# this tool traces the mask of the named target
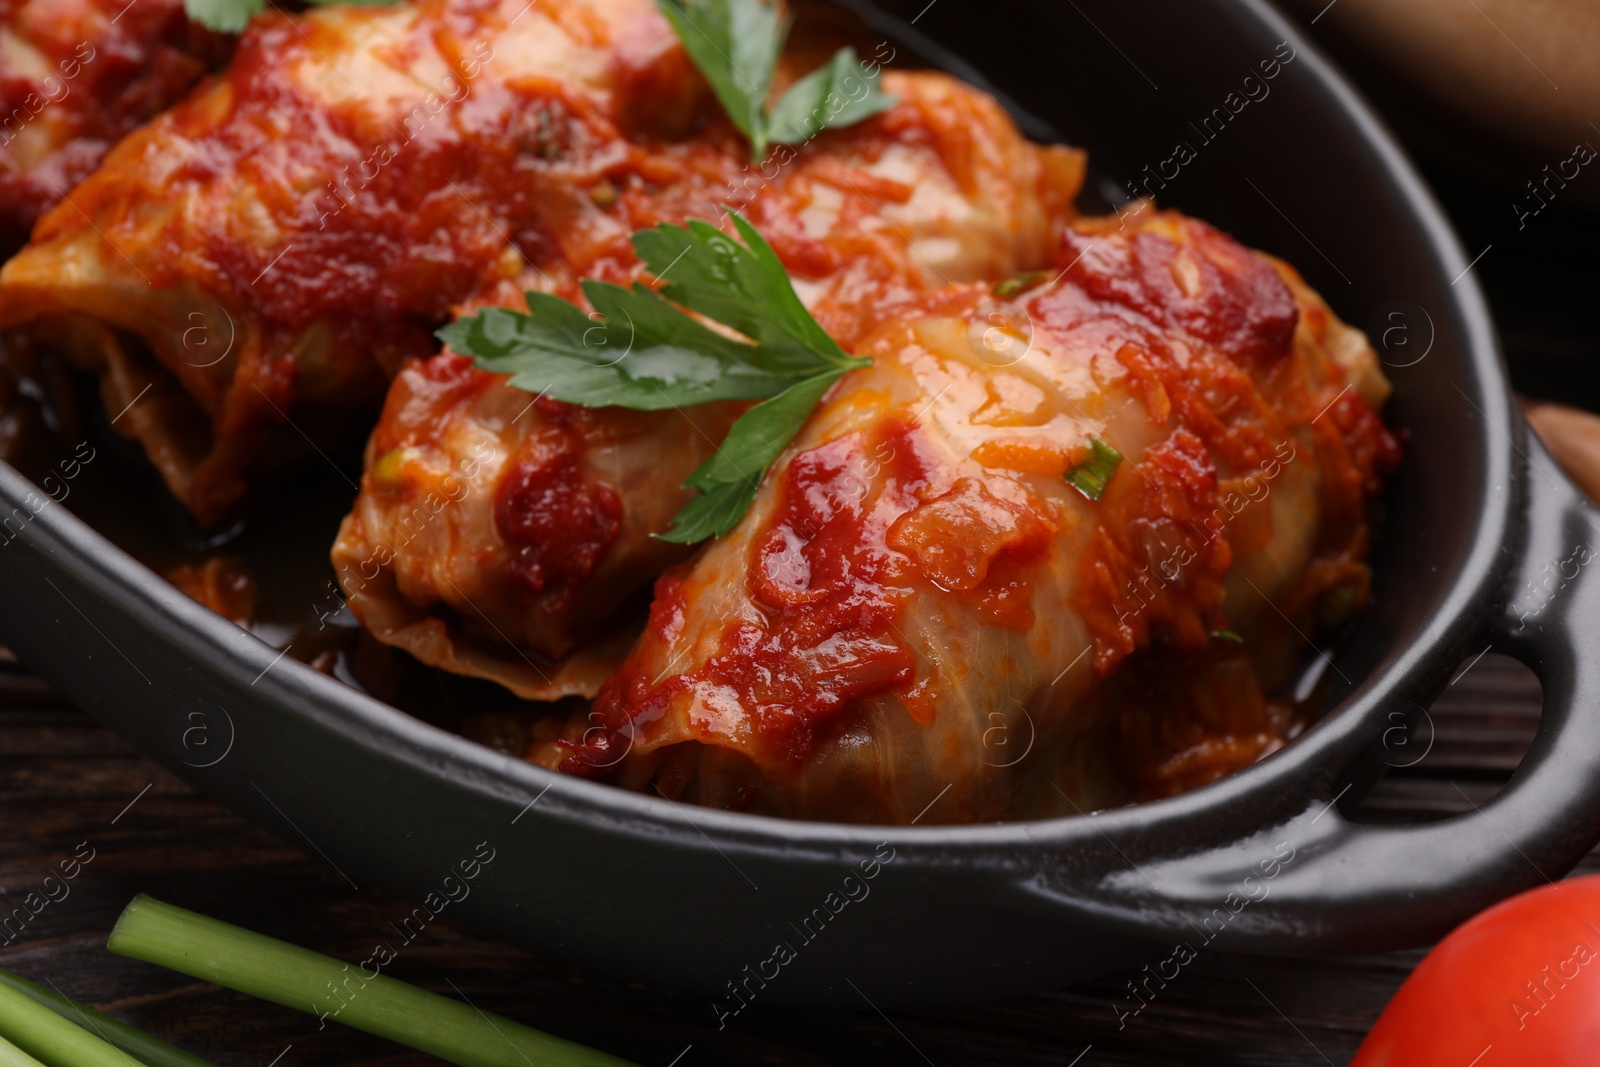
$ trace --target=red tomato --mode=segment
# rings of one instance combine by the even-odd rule
[[[1590,1065],[1600,1062],[1600,876],[1588,876],[1524,893],[1476,915],[1441,941],[1404,983],[1358,1051],[1350,1067],[1482,1067]]]

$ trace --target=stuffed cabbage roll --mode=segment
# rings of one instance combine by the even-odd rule
[[[227,53],[226,40],[189,22],[181,0],[0,0],[0,257],[8,256],[26,240],[37,218],[98,166],[107,151],[125,136],[172,104]]]
[[[651,0],[507,0],[479,3],[433,0],[397,6],[337,5],[294,16],[271,10],[251,22],[226,73],[121,143],[71,197],[41,218],[30,244],[0,272],[0,328],[26,324],[45,338],[61,335],[63,319],[92,324],[63,334],[75,357],[106,374],[108,409],[118,412],[153,382],[187,406],[134,404],[117,426],[141,439],[174,492],[202,522],[216,521],[241,497],[249,467],[274,439],[299,444],[299,433],[283,427],[298,405],[373,406],[404,359],[437,351],[432,335],[454,305],[512,264],[539,267],[564,254],[604,253],[608,228],[573,233],[571,216],[605,189],[673,181],[697,156],[665,157],[654,144],[702,117],[709,95]]]
[[[595,691],[607,672],[585,658],[578,667],[556,664],[688,549],[655,538],[690,496],[680,483],[714,451],[745,404],[724,404],[664,412],[580,408],[525,393],[447,352],[401,370],[370,443],[360,494],[333,550],[333,563],[353,611],[371,633],[435,667],[494,679],[529,699]],[[523,288],[539,288],[578,300],[577,274],[623,283],[642,277],[628,237],[655,223],[719,217],[719,199],[734,203],[773,245],[816,318],[847,345],[953,281],[999,277],[1050,263],[1082,178],[1082,154],[1028,144],[993,100],[942,75],[888,72],[883,87],[900,101],[891,110],[859,125],[832,131],[752,172],[744,169],[741,142],[720,132],[658,155],[657,163],[674,181],[657,192],[634,182],[616,189],[614,206],[578,199],[564,233],[605,241],[605,256],[575,247],[537,273],[523,269],[475,302],[521,307]],[[612,668],[626,651],[626,641],[600,658]]]
[[[1049,816],[1187,788],[1246,764],[1282,742],[1290,725],[1269,692],[1306,648],[1284,618],[1307,634],[1366,598],[1367,504],[1399,450],[1374,413],[1388,389],[1363,336],[1338,322],[1292,271],[1184,215],[1146,211],[1136,217],[1079,222],[1062,241],[1060,278],[1019,295],[999,316],[986,289],[969,287],[965,305],[907,314],[852,347],[876,362],[839,382],[765,479],[753,506],[731,533],[659,580],[648,626],[635,651],[564,740],[537,745],[530,759],[702,805],[861,823],[956,822]]]

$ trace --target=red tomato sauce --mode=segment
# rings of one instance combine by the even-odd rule
[[[36,53],[43,72],[22,72],[0,58],[0,146],[10,150],[14,140],[38,138],[49,127],[50,148],[43,156],[14,167],[8,150],[0,167],[0,255],[7,255],[25,240],[36,219],[98,166],[107,151],[126,135],[178,100],[207,70],[227,59],[228,40],[187,21],[181,0],[143,0],[130,6],[126,0],[0,0],[0,20]]]
[[[513,553],[508,574],[528,598],[544,598],[559,611],[582,586],[621,529],[622,501],[611,485],[586,482],[581,469],[578,443],[567,433],[553,452],[544,440],[514,457],[495,488],[494,523],[496,531]]]
[[[759,745],[798,766],[812,750],[819,726],[856,701],[914,682],[916,658],[892,635],[909,590],[910,567],[904,556],[887,548],[889,525],[914,507],[930,480],[911,426],[892,421],[868,434],[852,434],[796,455],[778,477],[781,500],[753,547],[748,592],[769,620],[766,627],[737,623],[720,635],[718,651],[697,668],[654,686],[643,666],[632,660],[602,688],[594,707],[613,735],[648,726],[677,694],[700,687],[732,690],[748,713]],[[685,612],[681,580],[671,575],[659,582],[651,629],[669,645],[682,626]],[[561,766],[571,773],[589,773],[607,762],[607,744],[575,751]],[[880,463],[877,478],[862,477],[868,462]]]
[[[1399,445],[1368,405],[1341,376],[1313,388],[1294,355],[1294,336],[1302,315],[1290,287],[1272,264],[1198,219],[1168,215],[1182,240],[1146,229],[1118,241],[1116,228],[1100,219],[1068,231],[1061,251],[1068,281],[1094,297],[1102,313],[1135,315],[1115,356],[1153,421],[1173,426],[1172,436],[1136,463],[1120,466],[1098,510],[1093,549],[1080,562],[1081,606],[1095,642],[1094,667],[1102,678],[1114,673],[1124,658],[1159,638],[1174,654],[1192,655],[1206,648],[1208,631],[1227,629],[1222,586],[1236,545],[1263,547],[1270,537],[1270,515],[1245,513],[1238,493],[1218,483],[1241,478],[1254,487],[1277,477],[1284,465],[1311,450],[1320,472],[1318,556],[1284,611],[1293,616],[1328,589],[1347,585],[1356,604],[1367,597],[1368,500],[1400,459]],[[1330,325],[1325,309],[1307,307],[1304,327],[1318,335]],[[1061,289],[1038,296],[1039,314],[1048,321]]]
[[[1274,266],[1203,223],[1172,216],[1179,240],[1159,231],[1119,237],[1113,223],[1089,223],[1062,242],[1063,283],[1033,291],[1022,301],[1033,319],[1105,354],[1166,437],[1120,465],[1093,511],[1088,547],[1078,558],[1075,603],[1093,638],[1095,674],[1111,680],[1131,655],[1160,658],[1138,670],[1187,680],[1121,725],[1116,746],[1126,779],[1141,796],[1159,795],[1207,782],[1281,745],[1293,725],[1285,707],[1268,699],[1249,659],[1215,635],[1228,629],[1223,586],[1236,552],[1264,548],[1271,538],[1271,513],[1243,510],[1240,487],[1270,481],[1290,462],[1315,462],[1322,476],[1317,554],[1285,611],[1296,616],[1337,586],[1365,597],[1368,499],[1400,456],[1395,440],[1341,374],[1313,383],[1294,347],[1298,327],[1320,334],[1330,322],[1319,306],[1301,304]],[[636,654],[603,689],[595,705],[608,736],[572,750],[562,769],[599,776],[626,739],[644,736],[686,691],[733,696],[751,731],[739,746],[762,767],[801,765],[854,702],[892,691],[921,722],[937,715],[937,677],[923,677],[903,632],[904,609],[912,595],[962,598],[996,624],[1023,633],[1034,624],[1030,576],[1055,543],[1057,520],[1038,502],[996,499],[987,486],[920,457],[917,427],[893,416],[874,431],[857,432],[802,452],[773,473],[778,501],[751,540],[748,594],[763,623],[738,622],[719,633],[714,654],[695,653],[687,672],[663,676]],[[692,592],[678,574],[660,582],[651,637],[664,663],[686,638]]]
[[[1153,636],[1160,634],[1177,650],[1194,653],[1207,647],[1210,631],[1227,628],[1221,611],[1224,579],[1233,557],[1227,536],[1201,537],[1204,522],[1217,507],[1217,474],[1210,455],[1197,436],[1180,427],[1167,440],[1147,449],[1136,470],[1115,476],[1101,501],[1091,548],[1080,560],[1078,605],[1095,641],[1094,666],[1099,677],[1108,677],[1126,656],[1149,645]]]
[[[372,447],[375,458],[406,446],[434,442],[455,419],[459,409],[471,403],[496,381],[496,377],[477,370],[471,359],[446,352],[416,364],[416,373],[400,377],[386,399],[384,412],[374,432]]]

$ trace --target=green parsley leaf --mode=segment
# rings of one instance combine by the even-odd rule
[[[880,92],[876,70],[869,75],[851,48],[840,49],[825,66],[797,81],[769,113],[767,106],[776,65],[789,29],[788,22],[768,0],[658,0],[658,5],[731,120],[750,142],[753,162],[763,161],[771,144],[802,144],[826,127],[849,126],[893,106],[895,99]]]
[[[839,128],[857,123],[892,106],[895,100],[879,91],[876,74],[867,76],[853,48],[845,47],[836,52],[829,63],[796,82],[773,107],[769,116],[767,136],[772,143],[792,145],[807,142],[825,127]]]
[[[1244,638],[1234,631],[1227,629],[1209,631],[1209,635],[1212,639],[1226,641],[1239,644],[1244,644]]]
[[[1089,440],[1091,451],[1090,458],[1068,470],[1063,479],[1092,501],[1099,501],[1124,457],[1118,450],[1097,436],[1091,436]]]
[[[594,318],[563,299],[537,291],[526,294],[529,313],[489,307],[476,315],[460,318],[437,333],[455,351],[475,356],[480,369],[512,375],[512,386],[583,406],[620,406],[643,410],[660,410],[726,400],[750,400],[770,396],[813,370],[761,363],[755,346],[724,337],[679,311],[656,293],[639,284],[632,289],[586,280],[582,290],[596,310]]]
[[[633,246],[649,270],[667,283],[662,293],[667,297],[758,342],[769,358],[815,372],[817,362],[848,367],[867,363],[848,356],[811,316],[793,289],[782,262],[756,229],[734,211],[729,214],[745,244],[741,246],[711,223],[690,219],[687,229],[666,224],[634,234]]]
[[[665,224],[634,234],[634,245],[647,268],[666,284],[660,293],[638,283],[630,288],[586,279],[581,284],[593,314],[548,293],[527,292],[527,313],[495,307],[458,319],[438,332],[440,339],[488,372],[510,374],[512,386],[583,406],[659,410],[727,400],[764,400],[736,420],[720,450],[683,484],[700,492],[675,518],[665,539],[687,544],[729,531],[749,507],[767,467],[797,433],[826,389],[850,370],[870,365],[870,360],[850,356],[812,319],[793,289],[781,261],[757,231],[737,213],[730,213],[743,245],[704,220],[690,220],[686,227]],[[680,309],[688,309],[741,334],[743,340],[718,332]]]
[[[688,544],[726,533],[734,527],[753,501],[765,471],[797,434],[824,393],[849,369],[839,368],[823,372],[790,386],[783,392],[750,409],[734,423],[719,450],[684,482],[685,487],[697,489],[699,494],[675,515],[669,530],[660,537],[669,542]]]
[[[264,9],[266,0],[185,0],[184,7],[189,19],[211,30],[226,33],[238,33],[245,29],[252,16]]]
[[[748,137],[755,159],[764,158],[767,146],[765,105],[777,59],[789,28],[774,5],[759,0],[658,0],[658,7],[667,18],[696,67],[702,72],[733,124]]]
[[[253,16],[265,8],[267,0],[184,0],[185,12],[189,19],[200,25],[217,32],[238,33],[244,30]],[[397,0],[309,0],[314,5],[325,6],[335,3],[343,3],[355,6],[387,6]]]

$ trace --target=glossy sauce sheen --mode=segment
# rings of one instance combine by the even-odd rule
[[[1071,224],[1082,156],[1026,144],[993,100],[939,75],[887,72],[892,110],[755,165],[650,0],[429,0],[256,18],[226,72],[115,149],[0,274],[0,327],[30,329],[104,375],[107,401],[202,522],[225,516],[294,410],[385,403],[333,560],[351,607],[371,633],[437,668],[493,679],[534,700],[600,692],[594,706],[528,752],[543,765],[723,808],[852,821],[963,821],[1048,815],[1192,788],[1273,751],[1298,725],[1269,694],[1302,651],[1298,634],[1337,623],[1367,597],[1368,503],[1400,452],[1374,412],[1388,391],[1369,349],[1291,271],[1191,218],[1152,212]],[[524,393],[437,346],[431,332],[453,314],[490,304],[518,307],[525,288],[579,298],[578,279],[641,280],[628,235],[648,225],[717,215],[726,202],[737,205],[773,245],[813,314],[842,345],[877,362],[839,383],[765,481],[742,524],[695,555],[652,538],[688,498],[680,482],[713,451],[743,404],[656,413],[575,407]],[[72,77],[130,76],[141,89],[43,107],[22,132],[43,176],[81,166],[196,75],[175,2],[142,1],[112,46]],[[1100,439],[1125,455],[1098,500],[1065,481]],[[659,575],[648,625],[624,666],[619,608]],[[0,27],[41,26],[40,5],[0,2]],[[66,35],[33,34],[28,55],[61,64]],[[60,3],[57,30],[79,16],[110,23],[100,3]],[[1034,270],[1033,289],[999,300],[993,282]],[[48,202],[21,185],[13,199],[24,215]],[[198,588],[231,589],[220,574],[183,576]],[[816,63],[786,57],[779,87]]]
[[[1124,727],[1098,761],[1115,767],[1123,789],[1144,796],[1207,781],[1281,744],[1287,728],[1263,697],[1295,655],[1272,636],[1282,623],[1228,586],[1236,553],[1270,557],[1275,543],[1297,541],[1299,552],[1255,585],[1308,630],[1322,594],[1343,582],[1365,597],[1366,501],[1399,452],[1355,384],[1380,383],[1363,339],[1337,324],[1295,276],[1195,220],[1151,213],[1139,223],[1086,219],[1062,241],[1060,279],[1018,297],[1019,319],[1032,324],[1028,362],[991,368],[935,338],[950,334],[948,302],[919,325],[886,328],[859,348],[879,362],[838,385],[794,450],[776,464],[746,521],[700,559],[660,580],[651,625],[629,663],[603,689],[594,709],[609,730],[568,751],[561,768],[711,802],[804,816],[897,821],[918,809],[901,785],[955,781],[943,820],[1051,813],[1068,794],[1098,803],[1078,739]],[[997,775],[971,744],[1011,684],[1022,684],[1039,743],[1030,761]],[[1090,432],[1109,437],[1126,455],[1100,501],[1083,500],[1062,478],[1085,454]],[[1181,675],[1189,716],[1165,725],[1141,695],[1136,674]],[[976,287],[967,292],[967,324],[993,306]],[[1271,494],[1310,523],[1275,522]],[[926,752],[911,758],[903,746],[921,730]],[[1246,634],[1247,652],[1218,636],[1233,628]],[[1142,657],[1131,686],[1120,676],[1130,656]],[[1093,660],[1054,691],[1082,652]],[[1058,384],[1041,393],[1042,369]],[[1062,640],[1076,628],[1088,646]],[[975,651],[988,638],[1001,653]]]
[[[9,266],[0,287],[0,320],[15,324],[55,310],[83,314],[137,334],[192,398],[211,440],[183,455],[157,448],[152,434],[142,434],[174,490],[202,520],[215,520],[243,493],[247,469],[297,403],[361,407],[375,402],[403,360],[438,350],[431,333],[490,275],[562,254],[556,235],[594,233],[594,220],[570,217],[586,186],[639,174],[670,180],[673,170],[653,161],[657,124],[671,132],[699,117],[706,94],[652,6],[640,0],[551,0],[512,24],[526,4],[442,2],[323,9],[301,16],[269,12],[253,20],[225,74],[120,146],[73,198],[42,220],[31,246]],[[598,244],[572,265],[583,270],[605,251]]]
[[[559,443],[544,454],[519,455],[505,474],[495,493],[494,523],[496,531],[513,552],[508,574],[532,596],[553,593],[558,609],[565,606],[593,572],[599,559],[611,546],[621,527],[622,501],[614,488],[604,482],[588,484],[581,473],[579,440],[561,422],[570,423],[571,407],[547,401],[556,411],[555,425],[561,430]]]
[[[228,42],[188,22],[181,0],[141,0],[132,6],[125,0],[0,0],[0,255],[8,255],[24,242],[36,219],[92,171],[116,142],[178,100],[205,72],[226,57]]]
[[[630,42],[660,36],[636,32],[578,4],[551,4],[553,19],[608,69],[602,90],[514,69],[515,58],[497,62],[506,5],[457,3],[404,18],[392,13],[345,20],[259,19],[243,39],[226,81],[227,121],[218,128],[202,109],[185,116],[208,143],[171,176],[177,184],[203,186],[236,176],[246,177],[284,238],[280,245],[242,241],[233,225],[210,225],[198,234],[202,252],[237,291],[248,287],[253,309],[290,332],[324,319],[333,323],[340,337],[387,364],[434,347],[430,333],[502,255],[520,253],[536,265],[551,254],[538,193],[553,174],[590,179],[636,172],[646,151],[626,139],[647,131],[620,125],[652,101],[632,97],[675,74],[668,100],[693,101],[696,94],[678,55],[656,42],[634,50]],[[331,108],[327,99],[359,91],[315,54],[325,42],[358,71],[364,62],[438,81],[413,107],[374,121],[365,93]],[[186,240],[167,247],[175,265],[196,252]],[[375,38],[369,52],[350,50],[367,33]]]
[[[374,434],[360,495],[334,549],[334,561],[353,609],[373,633],[429,663],[490,677],[531,699],[577,691],[592,697],[599,681],[586,674],[581,685],[561,682],[562,660],[615,625],[618,608],[691,550],[655,538],[693,494],[680,484],[714,449],[747,403],[718,404],[660,413],[581,408],[530,395],[446,352],[401,369]],[[1081,154],[1027,144],[993,100],[940,75],[890,72],[883,79],[899,102],[886,113],[748,166],[748,146],[719,119],[680,142],[657,142],[592,187],[546,188],[538,260],[504,257],[464,308],[495,304],[521,308],[525,289],[536,288],[580,300],[579,275],[620,283],[648,281],[628,237],[637,229],[693,217],[720,218],[719,200],[734,203],[771,243],[815,317],[847,346],[908,313],[966,299],[964,290],[942,291],[947,280],[996,277],[1049,264],[1081,177]],[[482,468],[465,488],[452,480],[465,462]],[[377,575],[363,563],[379,553],[390,557]]]
[[[294,17],[271,11],[253,20],[225,74],[120,146],[65,204],[44,218],[32,244],[0,276],[0,327],[67,312],[134,333],[195,402],[191,428],[129,421],[177,493],[203,521],[216,520],[243,494],[250,467],[297,405],[366,406],[406,360],[438,351],[432,334],[462,301],[508,303],[529,285],[572,296],[579,277],[621,278],[634,270],[630,233],[661,220],[717,216],[722,203],[748,204],[753,215],[772,184],[807,184],[824,211],[836,210],[863,222],[853,243],[812,231],[803,215],[781,213],[758,222],[800,277],[845,279],[862,288],[902,285],[952,252],[1003,275],[1012,259],[1003,223],[927,237],[915,261],[880,250],[892,225],[983,190],[984,169],[1012,159],[995,148],[999,111],[988,99],[945,80],[941,92],[918,91],[832,161],[793,179],[789,162],[747,166],[747,152],[650,0],[548,0],[533,7],[517,0],[431,0],[413,5],[322,8]],[[916,159],[931,151],[949,163],[937,182]],[[1038,253],[1059,227],[1036,219]],[[1040,156],[1075,157],[1061,149],[1028,149]],[[83,361],[106,360],[96,347]]]

